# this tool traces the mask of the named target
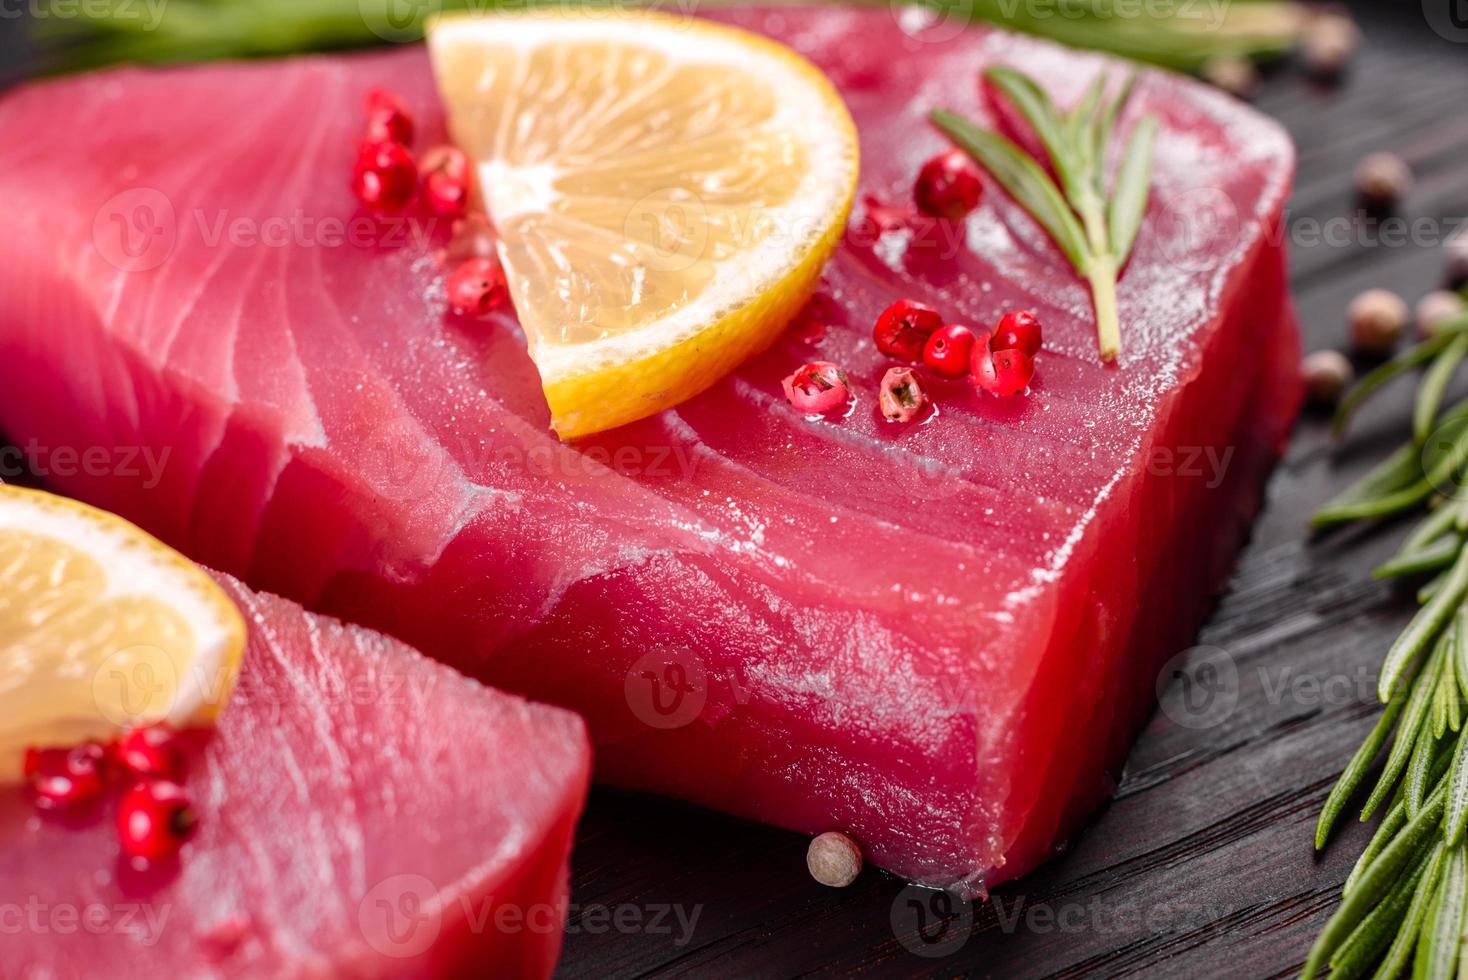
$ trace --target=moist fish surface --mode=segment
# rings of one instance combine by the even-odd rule
[[[560,949],[567,898],[567,862],[591,767],[584,726],[568,712],[489,690],[387,637],[306,612],[292,602],[250,591],[222,574],[219,581],[244,614],[250,635],[238,686],[212,732],[187,732],[188,787],[200,823],[176,861],[138,871],[118,856],[113,799],[83,813],[41,814],[19,787],[0,788],[0,904],[5,913],[4,974],[16,977],[343,977],[481,975],[548,978]]]
[[[790,7],[729,10],[715,16],[789,43],[831,76],[860,129],[863,158],[857,212],[808,309],[775,346],[694,400],[634,425],[569,445],[556,441],[523,337],[509,313],[481,323],[448,314],[438,253],[448,233],[422,213],[381,221],[359,212],[347,189],[366,89],[386,85],[408,100],[424,145],[445,138],[442,112],[422,49],[165,70],[122,69],[26,87],[0,102],[0,236],[9,243],[0,282],[0,426],[51,485],[127,516],[196,559],[323,611],[391,633],[476,678],[581,712],[595,740],[597,777],[804,832],[841,829],[859,839],[870,861],[912,879],[979,890],[1043,862],[1105,794],[1154,697],[1160,665],[1189,645],[1245,533],[1298,404],[1298,344],[1279,233],[1294,155],[1281,129],[1247,107],[1181,77],[1145,71],[1118,132],[1149,112],[1160,117],[1151,203],[1119,291],[1123,349],[1117,366],[1099,362],[1089,292],[1042,230],[995,185],[962,224],[916,218],[881,234],[870,212],[907,203],[920,163],[946,146],[925,118],[938,105],[996,124],[978,78],[992,64],[1020,65],[1067,107],[1103,68],[1119,83],[1126,66],[1019,36],[876,8]],[[981,329],[1012,308],[1038,310],[1047,342],[1030,392],[1004,400],[933,379],[936,414],[919,424],[889,424],[877,410],[876,385],[890,362],[873,348],[870,324],[896,298],[918,299]],[[810,420],[785,404],[779,380],[812,358],[842,363],[859,393],[848,415]]]

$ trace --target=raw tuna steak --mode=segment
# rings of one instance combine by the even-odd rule
[[[1147,72],[1121,129],[1148,111],[1161,116],[1153,200],[1119,293],[1125,345],[1119,367],[1100,364],[1088,292],[1038,227],[995,187],[962,226],[921,220],[878,237],[859,212],[806,317],[772,350],[677,410],[569,447],[556,442],[523,340],[509,317],[488,324],[449,317],[433,243],[400,240],[400,223],[368,224],[353,242],[336,233],[357,214],[347,188],[365,89],[385,84],[406,96],[429,143],[444,125],[424,52],[410,51],[162,71],[122,70],[29,87],[0,103],[0,237],[11,243],[0,281],[0,424],[57,486],[131,517],[196,558],[320,609],[388,631],[479,678],[581,711],[597,743],[598,777],[811,833],[839,827],[857,836],[874,862],[913,879],[981,887],[1034,867],[1102,797],[1152,699],[1159,664],[1189,644],[1258,504],[1261,486],[1297,408],[1297,342],[1278,233],[1293,153],[1280,129],[1247,108],[1179,77]],[[901,205],[922,162],[945,145],[924,119],[936,104],[989,120],[977,79],[987,64],[1019,62],[1067,105],[1108,61],[985,29],[925,33],[888,10],[790,7],[718,14],[793,45],[827,71],[850,103],[864,146],[862,195]],[[1001,401],[955,382],[930,385],[940,413],[922,425],[885,422],[875,396],[886,362],[869,339],[876,314],[899,296],[930,302],[957,321],[989,326],[1007,308],[1037,308],[1048,344],[1030,394]],[[849,416],[811,421],[785,405],[779,379],[815,357],[844,364],[861,394]],[[81,465],[75,451],[94,447],[116,465]]]
[[[213,734],[192,744],[188,783],[201,823],[175,864],[138,872],[119,858],[112,803],[62,820],[40,815],[20,788],[0,789],[0,910],[5,914],[4,973],[13,977],[436,976],[449,974],[548,977],[560,947],[570,843],[589,777],[589,748],[582,724],[569,713],[489,690],[387,638],[322,617],[219,576],[246,615],[251,637],[238,687]]]

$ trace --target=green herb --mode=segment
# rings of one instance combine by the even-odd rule
[[[1394,557],[1375,570],[1379,578],[1438,573],[1417,595],[1421,608],[1387,653],[1377,690],[1387,709],[1339,778],[1322,809],[1315,842],[1320,849],[1352,797],[1367,786],[1370,769],[1384,749],[1388,755],[1361,811],[1363,821],[1390,799],[1385,817],[1345,884],[1342,903],[1317,938],[1303,972],[1309,978],[1328,964],[1333,975],[1395,977],[1410,968],[1414,977],[1450,977],[1468,968],[1462,949],[1468,937],[1468,695],[1468,425],[1468,398],[1443,411],[1451,383],[1468,356],[1468,316],[1459,316],[1431,338],[1366,376],[1343,402],[1335,424],[1340,431],[1370,394],[1415,368],[1423,368],[1413,415],[1411,440],[1314,516],[1317,527],[1382,517],[1425,507],[1427,513]]]
[[[83,4],[78,17],[37,19],[32,31],[48,48],[43,54],[50,70],[76,69],[121,61],[194,61],[225,57],[253,57],[332,48],[360,47],[413,38],[421,29],[422,18],[431,10],[523,8],[530,3],[558,0],[447,0],[440,3],[402,3],[397,0],[169,0],[156,22],[136,3],[105,2]],[[1060,0],[1032,7],[1007,0],[976,0],[956,5],[949,0],[927,0],[936,38],[954,22],[983,21],[1049,38],[1076,47],[1092,48],[1184,71],[1198,71],[1210,60],[1221,57],[1272,58],[1288,54],[1305,19],[1298,5],[1277,0],[1251,0],[1188,12],[1141,5],[1123,12],[1113,0]],[[649,7],[666,10],[668,5],[650,1]]]
[[[1377,390],[1404,373],[1434,359],[1453,341],[1455,336],[1468,328],[1468,317],[1457,317],[1442,324],[1434,331],[1434,336],[1377,367],[1358,381],[1341,401],[1334,418],[1333,427],[1334,435],[1342,434],[1357,409]]]
[[[1123,152],[1109,194],[1106,187],[1107,154],[1114,125],[1133,89],[1134,76],[1114,98],[1106,98],[1107,77],[1099,77],[1071,112],[1063,115],[1036,81],[1011,68],[999,67],[987,70],[986,79],[1018,109],[1043,145],[1059,185],[1034,158],[1008,139],[942,109],[932,112],[933,123],[976,159],[1049,234],[1078,273],[1090,283],[1097,324],[1098,343],[1102,360],[1114,361],[1121,348],[1116,294],[1118,277],[1133,247],[1149,195],[1153,146],[1158,123],[1155,116],[1145,117],[1135,126]]]

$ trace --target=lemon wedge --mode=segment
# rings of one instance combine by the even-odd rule
[[[808,297],[844,227],[857,183],[858,142],[851,116],[830,81],[801,56],[769,39],[710,22],[642,11],[558,9],[549,13],[445,15],[430,23],[427,40],[454,139],[476,162],[483,201],[500,234],[499,255],[559,435],[564,439],[601,431],[656,413],[704,390],[771,342]]]
[[[236,607],[206,572],[126,521],[78,502],[28,489],[0,485],[0,783],[19,781],[27,747],[68,747],[89,739],[109,739],[130,728],[165,720],[180,727],[209,721],[230,695],[245,645],[245,623]]]

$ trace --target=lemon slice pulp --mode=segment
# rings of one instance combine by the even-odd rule
[[[240,612],[205,572],[125,520],[77,502],[28,489],[0,485],[0,783],[19,780],[27,747],[68,747],[89,739],[108,739],[132,727],[166,720],[180,727],[210,720],[230,694],[244,648],[245,628]]]
[[[585,435],[642,418],[697,394],[769,344],[806,299],[845,226],[855,188],[859,152],[854,124],[834,86],[809,62],[770,39],[704,21],[645,12],[563,9],[547,13],[442,16],[429,26],[429,46],[454,139],[476,162],[484,202],[501,235],[498,252],[560,437]]]

